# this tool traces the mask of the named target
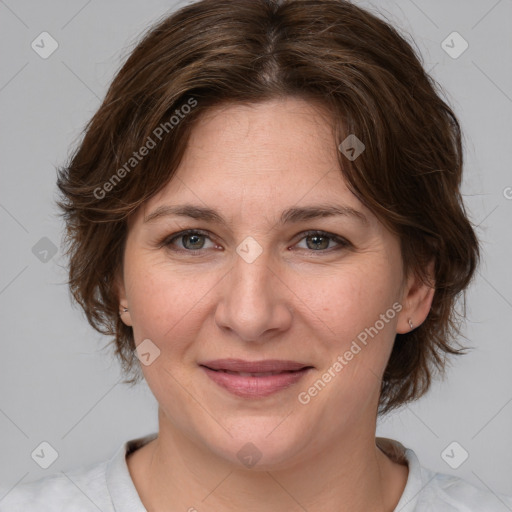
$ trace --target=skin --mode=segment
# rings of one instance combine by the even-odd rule
[[[292,97],[253,105],[229,105],[210,110],[195,127],[184,157],[173,179],[130,218],[122,271],[118,280],[119,304],[130,309],[121,319],[133,328],[136,345],[149,338],[161,352],[149,366],[141,365],[146,380],[159,404],[159,437],[127,457],[128,468],[143,503],[148,510],[250,511],[273,510],[300,511],[393,511],[407,482],[408,468],[389,459],[375,444],[376,415],[382,376],[397,333],[409,332],[409,318],[418,327],[428,315],[434,292],[411,275],[405,277],[398,239],[348,190],[339,168],[337,147],[325,112],[318,106]],[[212,382],[197,363],[228,357],[250,360],[275,359],[294,360],[315,367],[298,383],[263,399],[238,398]],[[374,324],[396,302],[403,308],[306,406],[298,401],[298,393],[308,390],[349,347],[358,334]],[[279,224],[278,219],[286,208],[328,204],[353,208],[366,216],[366,223],[351,215],[318,218],[291,224]],[[225,218],[227,224],[167,215],[146,223],[144,219],[159,206],[185,203],[212,208]],[[250,264],[236,253],[236,248],[249,235],[257,241],[263,252]],[[255,467],[247,468],[236,455],[250,441],[262,455]],[[318,250],[315,237],[302,234],[308,230],[322,230],[349,241],[349,245],[338,244],[335,239],[321,239]],[[203,237],[169,238],[185,229],[201,229],[209,233]],[[167,237],[168,246],[159,244]]]

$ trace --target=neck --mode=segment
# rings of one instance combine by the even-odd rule
[[[292,465],[275,470],[259,470],[257,465],[251,469],[241,468],[192,441],[159,414],[159,434],[157,438],[132,454],[128,459],[128,466],[139,495],[147,510],[168,510],[170,505],[176,510],[229,512],[239,510],[250,512],[266,510],[355,512],[360,511],[392,512],[399,500],[406,483],[408,471],[407,467],[393,462],[375,445],[375,431],[366,433],[360,430],[351,436],[340,436],[338,444],[329,446],[328,450],[318,450]]]

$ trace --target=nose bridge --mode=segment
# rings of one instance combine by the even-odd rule
[[[269,269],[269,255],[263,253],[251,259],[246,259],[238,254],[235,258],[231,285],[231,292],[239,296],[238,300],[243,301],[256,302],[260,301],[262,303],[268,299],[267,295],[270,296],[269,292],[271,276],[272,274]]]
[[[237,248],[237,254],[234,260],[234,265],[231,282],[229,284],[228,296],[233,302],[233,306],[246,316],[252,311],[253,316],[256,314],[262,315],[264,311],[269,309],[273,294],[271,293],[272,283],[272,275],[268,267],[269,264],[270,254],[268,249],[264,251],[262,246],[253,240],[244,240]]]
[[[270,251],[248,236],[237,248],[229,278],[225,282],[222,297],[217,309],[216,318],[218,325],[228,328],[237,333],[239,337],[245,340],[256,340],[264,335],[266,331],[286,329],[291,319],[285,296],[276,284],[275,270],[269,270],[271,257]]]

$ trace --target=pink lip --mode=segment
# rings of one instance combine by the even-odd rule
[[[271,360],[249,361],[238,359],[218,359],[200,363],[201,366],[207,367],[213,370],[225,370],[237,372],[259,373],[266,372],[292,371],[299,370],[306,367],[311,366],[303,363],[287,360]]]
[[[210,379],[234,395],[245,398],[259,398],[268,396],[274,393],[287,388],[299,381],[313,367],[293,361],[273,360],[254,361],[254,362],[237,359],[222,359],[199,364]],[[246,376],[228,373],[227,371],[234,372],[253,373],[284,372],[280,374],[256,376]]]

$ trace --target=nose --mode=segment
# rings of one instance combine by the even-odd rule
[[[269,259],[265,251],[254,261],[250,263],[236,255],[232,270],[223,281],[220,299],[215,312],[215,322],[222,330],[228,330],[237,335],[239,339],[249,342],[262,342],[289,329],[292,321],[292,311],[290,300],[293,294],[283,281],[277,265],[269,266]]]

